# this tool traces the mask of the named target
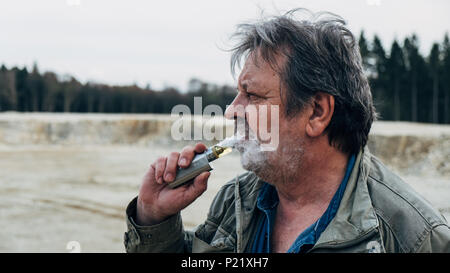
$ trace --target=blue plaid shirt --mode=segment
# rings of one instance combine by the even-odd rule
[[[327,209],[321,217],[317,221],[302,232],[296,239],[287,252],[290,253],[299,253],[306,252],[313,247],[322,233],[334,217],[338,209],[347,184],[347,183],[355,162],[356,156],[352,155],[349,160],[344,178],[332,199]],[[257,208],[263,212],[264,216],[259,224],[259,228],[254,239],[252,250],[253,253],[269,253],[272,251],[270,242],[275,218],[276,210],[279,200],[275,187],[267,183],[265,183],[261,189],[257,201]]]

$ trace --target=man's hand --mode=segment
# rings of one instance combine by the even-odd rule
[[[189,166],[195,154],[204,152],[207,148],[204,144],[199,143],[194,146],[186,146],[180,153],[176,152],[172,152],[168,157],[160,157],[151,165],[144,178],[140,188],[137,203],[137,211],[136,220],[138,225],[152,225],[160,223],[169,217],[177,213],[189,205],[205,191],[207,187],[207,181],[210,175],[210,172],[203,172],[194,179],[193,183],[189,183],[174,189],[168,188],[167,183],[174,181],[176,174],[177,167],[179,166],[184,168]]]

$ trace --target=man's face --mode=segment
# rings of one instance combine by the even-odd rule
[[[288,167],[290,160],[299,160],[303,150],[302,143],[304,131],[301,130],[301,115],[288,119],[285,115],[284,103],[282,103],[281,91],[283,87],[279,74],[267,63],[260,58],[257,51],[249,56],[238,79],[238,93],[233,102],[227,110],[225,114],[227,118],[235,118],[237,125],[237,136],[240,137],[236,147],[241,153],[241,161],[244,168],[248,170],[253,171],[262,178],[269,175],[264,172],[265,169],[270,170],[272,174],[274,170],[281,171],[280,164],[282,168]],[[277,57],[278,66],[282,67],[284,61],[281,57]],[[268,143],[267,136],[267,131],[270,131],[271,141],[271,145],[263,145]]]

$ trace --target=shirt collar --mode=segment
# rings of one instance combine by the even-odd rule
[[[265,181],[257,198],[257,207],[261,210],[266,211],[274,208],[278,205],[279,201],[278,195],[275,187]],[[352,171],[355,162],[356,156],[352,155],[349,160],[347,166],[345,175],[339,187],[334,196],[326,213],[329,211],[331,206],[335,206],[331,208],[336,210],[339,205],[340,201],[345,190],[346,185]]]
[[[257,201],[257,206],[260,210],[265,211],[273,209],[278,205],[279,200],[277,192],[274,186],[273,186],[266,182],[265,181],[258,196]]]
[[[301,233],[294,242],[288,251],[289,252],[297,252],[305,245],[314,245],[317,241],[322,233],[335,216],[347,185],[347,183],[354,167],[356,159],[356,155],[352,155],[349,159],[344,177],[340,184],[340,185],[329,204],[327,209],[321,217],[313,224]],[[257,198],[257,206],[260,210],[265,212],[266,216],[273,215],[275,209],[279,202],[278,194],[275,187],[265,182]]]
[[[337,213],[322,234],[314,247],[323,245],[334,244],[351,241],[357,239],[375,229],[378,225],[378,220],[375,211],[373,207],[368,188],[367,183],[368,176],[371,171],[371,164],[372,156],[366,147],[359,152],[356,158],[354,167],[348,179],[347,185],[342,197]]]

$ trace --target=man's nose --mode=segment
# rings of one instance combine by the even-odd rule
[[[232,103],[227,108],[224,115],[226,119],[228,119],[232,120],[238,118],[245,118],[245,102],[242,95],[238,94],[234,99]]]

